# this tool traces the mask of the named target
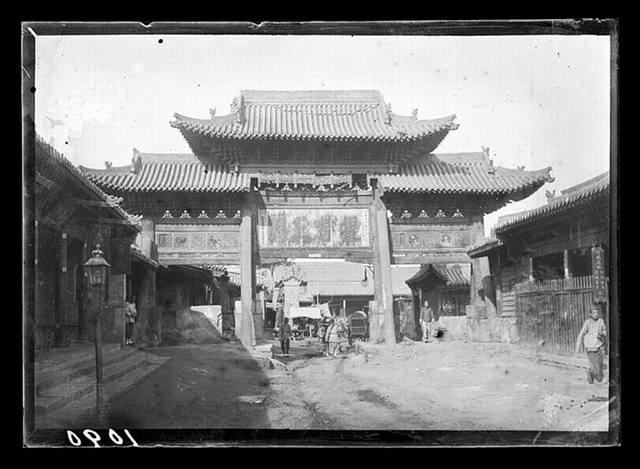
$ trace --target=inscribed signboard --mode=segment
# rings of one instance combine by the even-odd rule
[[[266,209],[260,211],[258,228],[260,246],[264,248],[306,248],[310,247],[321,248],[369,247],[369,209]]]
[[[592,247],[592,264],[594,287],[594,302],[606,302],[607,300],[606,272],[605,268],[604,249],[601,247]]]

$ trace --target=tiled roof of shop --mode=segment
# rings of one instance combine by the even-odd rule
[[[250,182],[248,174],[238,173],[225,171],[220,165],[202,163],[192,154],[138,154],[140,161],[137,169],[135,164],[104,169],[96,169],[84,167],[79,167],[91,180],[106,190],[115,190],[139,192],[152,191],[218,192],[243,192],[248,191]]]
[[[307,281],[310,294],[324,296],[374,296],[374,274],[371,268],[363,264],[348,262],[296,262],[296,266],[302,278]],[[411,291],[404,281],[419,271],[419,266],[407,265],[395,265],[391,267],[392,279],[392,290],[394,296],[411,296]],[[367,281],[363,282],[365,275]]]
[[[410,278],[406,280],[406,283],[410,285],[421,281],[429,274],[435,274],[444,280],[446,286],[469,286],[471,279],[471,268],[470,264],[456,264],[452,265],[446,264],[423,264],[418,272]]]
[[[528,189],[534,191],[545,183],[554,180],[550,175],[551,167],[533,171],[526,171],[522,169],[513,169],[494,166],[483,152],[471,153],[432,154],[419,157],[400,165],[398,174],[381,174],[376,176],[386,191],[406,193],[505,193]]]
[[[416,158],[410,163],[400,165],[398,174],[369,175],[377,178],[386,191],[402,193],[509,193],[523,190],[532,193],[546,182],[551,181],[550,168],[534,171],[492,167],[483,153],[457,153],[453,154],[433,154]],[[106,169],[81,168],[87,177],[105,190],[114,190],[138,192],[151,191],[219,192],[244,192],[249,190],[251,177],[258,174],[226,171],[221,165],[203,163],[191,154],[141,154],[137,170],[134,164]]]
[[[68,181],[67,176],[79,185],[85,187],[94,196],[101,201],[109,202],[111,200],[108,194],[104,192],[102,188],[92,181],[90,177],[80,169],[72,164],[67,158],[43,140],[40,136],[36,136],[35,146],[36,166],[38,171],[49,169],[59,176],[63,171],[63,179],[55,182],[63,184]],[[130,215],[115,203],[110,208],[119,217],[125,220],[129,219]]]
[[[221,116],[212,115],[207,119],[196,119],[177,114],[171,125],[181,131],[186,139],[188,132],[211,137],[233,139],[271,139],[400,142],[409,142],[440,134],[442,138],[459,126],[453,122],[455,115],[432,120],[420,120],[414,116],[402,116],[393,114],[385,103],[380,92],[368,90],[260,91],[244,91],[234,100],[230,114]]]
[[[493,230],[498,235],[513,228],[537,221],[543,218],[569,211],[577,207],[588,203],[597,198],[609,196],[610,184],[610,175],[608,171],[595,177],[576,185],[562,191],[560,195],[549,197],[547,204],[528,211],[521,212],[500,217]]]
[[[484,238],[480,241],[472,245],[467,248],[467,254],[471,257],[475,257],[483,255],[488,252],[504,244],[502,241],[495,237],[495,235],[491,235],[490,237]]]

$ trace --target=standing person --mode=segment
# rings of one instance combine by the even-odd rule
[[[599,307],[595,305],[591,307],[589,316],[585,321],[576,341],[575,354],[579,353],[581,344],[585,349],[589,363],[589,369],[587,372],[587,379],[589,384],[594,384],[594,379],[599,382],[602,382],[604,375],[604,342],[606,335],[606,328],[603,320],[599,315]]]
[[[292,329],[289,318],[285,318],[283,323],[280,328],[279,332],[279,336],[281,345],[281,349],[284,356],[289,356],[290,342],[292,333]]]
[[[326,335],[327,325],[324,319],[320,322],[320,324],[318,332],[318,342],[320,342],[323,346],[323,354],[325,357],[328,353],[328,347],[326,339]]]
[[[420,316],[420,323],[422,331],[422,338],[424,342],[428,342],[430,330],[432,323],[435,319],[433,310],[430,306],[428,301],[425,300],[421,309]]]
[[[328,355],[336,357],[338,352],[339,346],[339,327],[335,320],[332,319],[327,329],[326,334],[326,339],[328,343]]]
[[[136,296],[131,296],[127,299],[127,303],[125,315],[125,345],[132,345],[133,343],[132,339],[133,331],[136,320],[137,315],[136,300]]]

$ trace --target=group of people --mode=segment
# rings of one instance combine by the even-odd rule
[[[338,318],[338,319],[332,317],[322,321],[318,333],[318,339],[324,346],[323,355],[328,356],[336,357],[339,351],[341,337],[345,335],[348,329],[345,323]],[[285,318],[278,332],[282,354],[285,356],[289,356],[291,341],[293,337],[293,319],[289,318]]]
[[[319,336],[319,340],[324,346],[323,355],[327,356],[336,357],[340,349],[340,338],[348,334],[348,327],[344,321],[340,318],[334,318],[332,317],[327,319],[325,323],[323,323]]]

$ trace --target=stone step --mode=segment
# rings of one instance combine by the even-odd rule
[[[76,363],[80,363],[94,358],[95,348],[93,344],[88,344],[77,345],[67,348],[55,348],[37,357],[34,362],[34,370],[58,370],[63,369]],[[102,346],[103,355],[109,354],[120,350],[124,348],[121,344],[109,343],[104,343]]]
[[[36,428],[41,429],[66,428],[75,428],[80,420],[95,415],[96,407],[96,402],[95,383],[93,383],[93,387],[89,393],[78,399],[58,409],[50,411],[45,415],[41,415],[36,414]],[[134,372],[125,374],[105,384],[104,389],[107,400],[112,399],[125,392],[134,385],[164,364],[171,357],[159,357],[149,354],[148,358],[143,365]]]
[[[42,366],[36,367],[35,376],[36,396],[47,394],[48,390],[61,384],[77,379],[84,375],[95,376],[96,363],[95,362],[95,355],[90,352],[86,351],[82,358],[77,358],[66,363],[61,363],[49,366]],[[113,364],[124,360],[134,355],[139,352],[134,348],[119,348],[103,350],[103,367],[107,367]]]
[[[52,387],[42,390],[36,398],[35,406],[36,414],[47,414],[66,406],[73,402],[78,400],[91,393],[95,393],[95,363],[90,373],[85,373],[79,375],[73,379],[62,382]],[[106,385],[111,382],[129,374],[134,374],[141,368],[149,364],[148,353],[134,350],[131,352],[128,351],[123,354],[118,356],[117,360],[108,365],[103,368],[103,383]]]

